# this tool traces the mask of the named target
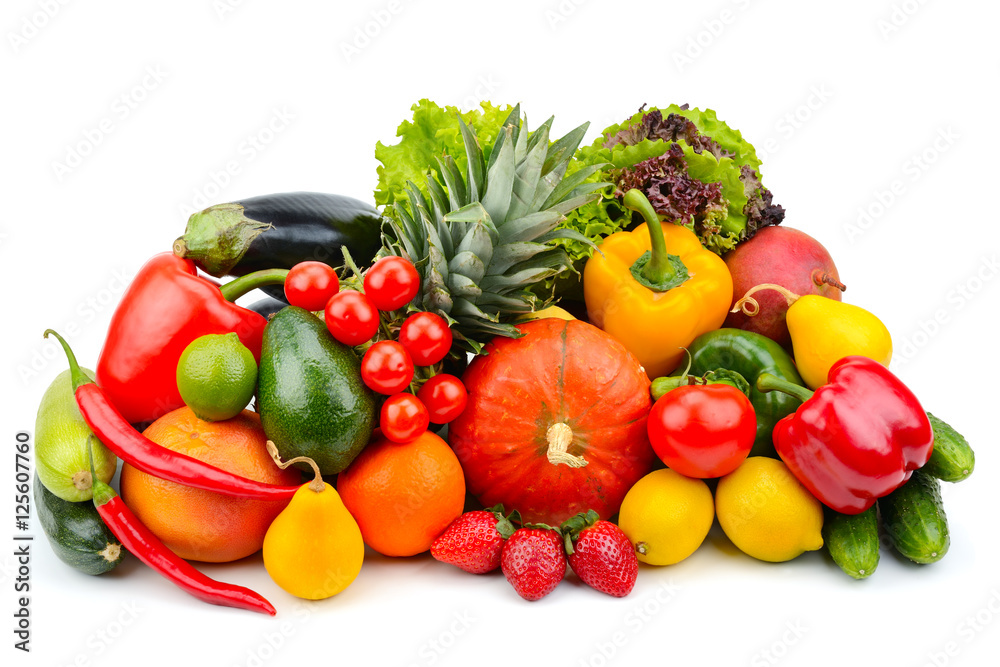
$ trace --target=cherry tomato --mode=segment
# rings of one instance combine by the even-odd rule
[[[378,312],[365,295],[353,290],[346,290],[333,295],[326,305],[324,315],[327,326],[334,338],[345,345],[354,346],[359,345],[371,339],[378,332],[379,322],[379,316]]]
[[[467,391],[460,379],[453,375],[447,374],[438,374],[427,381],[418,391],[417,396],[425,405],[429,413],[429,420],[436,424],[445,424],[449,423],[459,416],[465,408],[468,400]]]
[[[400,392],[406,388],[412,380],[414,373],[414,364],[405,348],[399,342],[386,340],[376,342],[366,351],[361,362],[361,376],[366,385],[374,391],[387,396]]]
[[[430,366],[439,362],[446,356],[451,347],[453,339],[452,333],[445,320],[436,314],[428,312],[420,312],[409,316],[402,325],[398,337],[399,341],[407,351],[417,366]]]
[[[409,442],[425,432],[429,424],[429,417],[427,409],[417,397],[409,393],[397,393],[387,398],[384,402],[380,412],[380,428],[383,435],[390,440],[400,443]]]
[[[736,469],[748,456],[756,435],[756,419],[753,407],[746,395],[731,385],[705,385],[683,386],[670,391],[657,400],[650,412],[647,424],[648,435],[655,453],[668,467],[685,476],[700,478],[713,478],[722,476]]]
[[[319,311],[324,309],[330,298],[339,291],[339,279],[334,269],[326,264],[316,261],[304,261],[293,266],[289,271],[284,284],[284,292],[288,302],[292,305],[312,311]]]
[[[410,261],[402,257],[388,256],[380,259],[365,273],[363,281],[365,293],[379,311],[391,311],[401,308],[411,301],[419,293],[420,281],[418,272]]]

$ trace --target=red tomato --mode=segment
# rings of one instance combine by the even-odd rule
[[[430,366],[439,362],[446,356],[451,347],[453,339],[452,333],[445,320],[438,315],[428,312],[420,312],[409,316],[402,325],[398,337],[399,342],[404,346],[417,366]]]
[[[387,398],[383,404],[380,413],[380,428],[383,435],[394,442],[403,443],[411,441],[426,431],[429,424],[429,417],[427,409],[417,397],[409,393],[397,393]]]
[[[391,311],[401,308],[411,301],[419,293],[420,281],[418,272],[410,261],[402,257],[388,256],[380,259],[365,273],[363,281],[364,291],[376,308],[381,311]]]
[[[289,271],[284,283],[284,292],[288,302],[292,305],[312,311],[319,311],[324,309],[330,298],[339,291],[339,279],[334,269],[326,264],[316,261],[304,261],[293,266]]]
[[[647,426],[650,442],[655,452],[668,467],[685,476],[700,478],[717,478],[735,470],[748,456],[756,435],[756,419],[753,407],[746,395],[733,386],[719,385],[683,386],[670,391],[657,400],[650,412]]]
[[[374,343],[365,353],[361,362],[361,376],[366,385],[374,391],[387,396],[403,391],[412,381],[414,373],[414,364],[405,348],[399,342],[386,340]]]
[[[429,413],[430,421],[436,424],[447,424],[459,416],[465,408],[468,401],[468,395],[464,384],[456,376],[448,374],[438,374],[427,381],[418,391],[417,396],[425,405]]]
[[[353,290],[346,290],[333,295],[326,304],[324,316],[328,328],[334,338],[345,345],[356,346],[368,341],[377,333],[379,325],[379,313],[364,294]]]

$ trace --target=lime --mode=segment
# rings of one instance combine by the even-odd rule
[[[202,335],[188,345],[180,356],[177,369],[177,383],[179,392],[183,400],[199,418],[209,421],[222,421],[236,416],[245,408],[254,394],[257,378],[257,366],[251,351],[243,345],[236,333]]]
[[[716,491],[716,510],[720,525],[727,536],[741,551],[758,559],[771,562],[783,562],[793,559],[805,551],[817,550],[822,547],[823,506],[794,476],[788,467],[780,460],[764,457],[749,457],[739,468],[720,479]]]
[[[624,498],[619,514],[619,526],[631,541],[641,562],[653,565],[670,565],[685,559],[697,550],[707,536],[714,518],[713,497],[704,480],[685,477],[670,469],[652,471],[633,485]]]

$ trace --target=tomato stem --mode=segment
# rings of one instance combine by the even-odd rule
[[[358,290],[363,293],[363,278],[362,273],[354,261],[348,249],[346,244],[341,248],[344,259],[344,264],[342,268],[350,271],[353,276],[359,283]],[[349,280],[345,277],[345,281]]]

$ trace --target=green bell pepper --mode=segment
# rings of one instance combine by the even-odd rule
[[[695,339],[688,349],[691,355],[691,365],[688,374],[699,375],[718,369],[724,369],[737,372],[745,378],[751,387],[749,398],[755,410],[757,423],[757,433],[750,456],[762,456],[777,457],[772,441],[771,434],[775,424],[782,418],[794,412],[801,404],[800,400],[789,395],[778,392],[763,393],[756,388],[757,378],[763,373],[769,373],[800,386],[804,384],[790,355],[776,342],[760,334],[732,328],[724,328],[704,333]],[[674,374],[684,373],[682,368]]]

